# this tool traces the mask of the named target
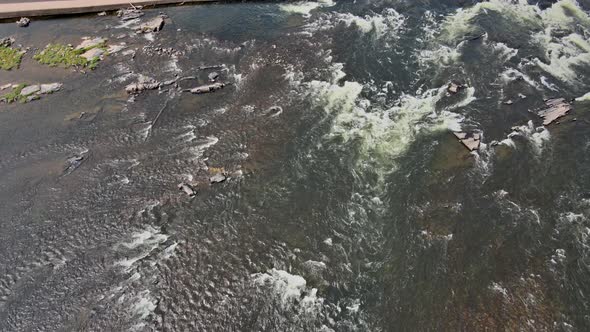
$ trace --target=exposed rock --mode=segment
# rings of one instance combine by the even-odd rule
[[[480,143],[481,135],[477,133],[456,132],[452,132],[466,148],[470,151],[478,150],[480,146]]]
[[[213,183],[220,183],[225,181],[226,180],[226,176],[222,173],[217,173],[210,177],[210,182]]]
[[[506,105],[512,105],[513,103],[513,101],[512,100],[508,100],[503,103]]]
[[[146,83],[136,82],[138,83],[134,83],[127,85],[125,89],[127,93],[138,93],[147,90],[152,90],[157,89],[159,88],[161,84],[160,82],[156,82]]]
[[[276,117],[280,115],[283,111],[282,107],[278,106],[271,106],[270,108],[266,110],[265,114],[271,117]]]
[[[30,85],[32,86],[27,86],[22,89],[20,93],[20,95],[24,96],[28,96],[33,94],[39,92],[41,89],[40,85]]]
[[[113,54],[118,52],[126,48],[126,44],[124,43],[120,43],[122,44],[114,45],[109,45],[107,51],[109,54]]]
[[[60,90],[63,86],[63,84],[59,83],[51,83],[47,84],[41,84],[39,93],[42,94],[48,94],[56,92]]]
[[[450,94],[455,94],[459,92],[463,87],[464,86],[459,84],[452,82],[448,85],[447,90]]]
[[[192,197],[196,196],[197,192],[193,187],[186,183],[180,183],[178,186],[179,190],[181,190],[185,193],[190,197]]]
[[[9,84],[6,84],[2,86],[0,86],[0,90],[4,90],[12,87],[13,86],[12,83],[7,83]]]
[[[220,75],[216,72],[212,72],[208,74],[208,77],[210,81],[214,82],[219,76]]]
[[[120,19],[124,21],[136,19],[144,15],[144,13],[140,10],[136,8],[131,8],[129,9],[121,9],[117,11],[117,15]]]
[[[73,156],[66,161],[64,168],[63,175],[67,175],[70,174],[82,165],[83,162],[87,159],[86,157],[86,153],[81,153],[83,154]]]
[[[10,37],[6,37],[8,38],[4,38],[0,39],[0,47],[10,47],[15,41],[15,39]]]
[[[547,108],[537,111],[537,113],[543,120],[543,125],[546,126],[552,123],[556,120],[566,115],[571,109],[570,103],[566,102],[564,98],[559,98],[555,99],[550,99],[545,102]]]
[[[138,82],[127,85],[126,90],[127,93],[138,93],[147,90],[151,90],[160,88],[162,85],[162,83],[153,79],[152,78],[141,75],[138,80]]]
[[[157,17],[147,22],[140,25],[136,31],[138,33],[158,32],[162,29],[165,23],[164,19],[161,17]]]
[[[107,16],[107,14],[104,10],[103,12],[100,12],[96,15],[101,16]]]
[[[200,94],[214,92],[221,89],[227,85],[223,83],[215,83],[213,84],[205,85],[193,88],[189,90],[192,93],[196,94]]]
[[[85,49],[89,49],[97,47],[101,45],[102,44],[106,43],[107,39],[101,37],[97,37],[99,38],[85,39],[83,40],[81,44],[80,44],[75,48],[76,50]]]
[[[220,69],[224,68],[224,65],[212,65],[210,66],[201,66],[197,67],[197,70],[203,70],[216,69]]]
[[[100,58],[104,55],[105,51],[99,48],[92,48],[81,55],[81,57],[85,58],[86,60],[90,61],[96,58]]]
[[[22,17],[24,18],[21,18],[16,22],[19,27],[25,27],[29,26],[30,22],[30,19],[26,17]]]

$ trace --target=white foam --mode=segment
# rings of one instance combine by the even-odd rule
[[[292,3],[288,3],[279,5],[279,8],[283,11],[288,13],[297,14],[301,15],[305,17],[310,17],[312,11],[318,8],[325,7],[330,7],[336,4],[331,0],[322,0],[317,2],[313,1],[304,1]]]
[[[362,32],[367,33],[374,31],[377,38],[380,38],[386,35],[389,37],[393,37],[397,36],[399,31],[405,26],[406,18],[401,14],[391,8],[386,8],[381,14],[367,15],[362,17],[354,15],[350,13],[334,13],[336,20],[348,26],[355,26]]]
[[[579,97],[574,100],[579,101],[590,101],[590,92],[589,92],[585,94],[584,95]]]
[[[302,276],[290,274],[286,271],[273,268],[265,273],[260,273],[252,274],[253,282],[261,287],[269,287],[277,297],[281,300],[281,304],[286,307],[298,304],[298,305],[307,310],[315,309],[323,303],[323,299],[317,296],[317,290],[314,288],[307,288],[306,281]]]

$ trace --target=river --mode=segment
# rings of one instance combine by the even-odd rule
[[[19,69],[0,72],[0,84],[63,82],[62,90],[27,103],[0,104],[0,331],[590,331],[590,96],[590,3],[561,0],[555,2],[427,0],[324,1],[316,2],[241,2],[146,9],[142,21],[165,13],[167,22],[160,33],[138,34],[114,14],[35,19],[27,29],[10,22],[0,24],[0,37],[12,36],[27,52]],[[124,43],[125,50],[107,55],[93,71],[46,67],[31,58],[49,42],[77,45],[83,36],[108,38],[109,43]],[[565,98],[573,107],[568,115],[545,127],[536,112],[548,98]],[[183,77],[176,84],[130,96],[124,88],[143,77],[164,81]],[[207,82],[212,71],[228,86],[211,94],[192,94],[182,91]],[[475,132],[482,136],[479,151],[469,152],[451,131]],[[192,199],[177,188],[186,182],[199,192]],[[210,177],[222,171],[226,181],[211,184]],[[462,85],[457,93],[448,92],[451,81]]]

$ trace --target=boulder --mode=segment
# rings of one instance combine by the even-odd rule
[[[160,31],[163,27],[165,22],[163,18],[161,17],[157,17],[153,19],[140,25],[136,31],[138,33],[143,33],[156,32]]]
[[[22,17],[24,18],[21,18],[16,22],[19,27],[27,27],[30,23],[30,19],[26,17]]]
[[[543,120],[543,125],[546,126],[552,123],[556,120],[566,115],[571,109],[571,103],[566,102],[564,98],[559,98],[555,99],[550,99],[545,102],[547,108],[542,109],[536,112]]]
[[[4,90],[12,87],[13,86],[12,83],[10,83],[0,86],[0,90]]]

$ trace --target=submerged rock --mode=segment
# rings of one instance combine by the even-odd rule
[[[19,27],[25,27],[29,26],[30,22],[30,19],[26,17],[22,17],[16,22]]]
[[[214,92],[221,89],[225,87],[227,85],[224,83],[215,83],[213,84],[205,85],[193,88],[189,90],[191,93],[196,94],[200,94]]]
[[[470,151],[474,151],[479,149],[480,145],[481,134],[476,133],[456,132],[452,132],[466,148]]]
[[[163,27],[165,23],[164,19],[161,17],[157,17],[147,22],[140,25],[136,31],[138,33],[143,33],[156,32],[160,31]]]
[[[564,98],[559,98],[555,99],[550,99],[545,102],[547,108],[537,111],[537,113],[543,120],[543,125],[546,126],[552,123],[556,120],[566,115],[571,109],[571,103],[566,102]]]
[[[197,192],[193,187],[186,183],[180,183],[178,186],[179,190],[181,190],[185,193],[190,197],[193,197],[197,195]]]

